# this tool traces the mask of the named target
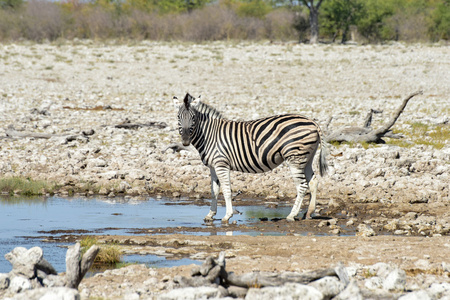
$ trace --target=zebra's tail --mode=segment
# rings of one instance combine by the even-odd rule
[[[318,127],[319,131],[320,145],[319,164],[319,172],[320,176],[324,176],[327,174],[328,168],[328,164],[326,160],[326,157],[328,153],[328,149],[325,139],[324,141],[323,133],[319,126]]]

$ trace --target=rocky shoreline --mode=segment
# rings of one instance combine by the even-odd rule
[[[410,257],[413,261],[399,265],[394,262],[379,262],[367,265],[353,262],[341,251],[345,262],[323,267],[327,262],[316,264],[314,269],[300,272],[300,268],[292,269],[297,261],[293,254],[287,262],[283,256],[285,239],[281,240],[280,247],[274,247],[277,252],[267,252],[267,257],[256,257],[253,253],[261,249],[253,246],[253,251],[247,252],[247,239],[238,241],[227,239],[233,246],[215,255],[207,256],[202,265],[193,265],[163,269],[150,268],[144,265],[132,265],[113,270],[108,270],[85,279],[78,285],[78,281],[72,285],[70,279],[77,278],[75,265],[80,265],[82,274],[79,280],[84,276],[83,266],[89,259],[85,259],[86,253],[80,261],[79,244],[68,248],[66,261],[68,270],[64,273],[56,274],[54,269],[43,256],[42,248],[36,247],[28,249],[18,247],[6,255],[13,267],[10,273],[0,275],[0,296],[6,299],[95,299],[99,298],[112,299],[230,299],[234,298],[257,299],[279,298],[328,299],[450,299],[450,265],[445,261],[438,263],[446,255],[440,251],[435,252],[429,248],[422,259]],[[205,243],[215,244],[219,241],[200,242],[201,237],[197,237],[197,242],[193,239],[177,239],[185,248]],[[261,260],[276,259],[283,263],[287,263],[287,269],[280,263],[268,272],[268,264]],[[266,266],[249,272],[249,268],[242,265],[243,261]],[[445,248],[450,246],[442,243],[445,239],[434,238],[434,243]],[[328,238],[327,244],[333,247],[339,246]],[[168,242],[167,238],[177,238],[160,236],[160,242]],[[318,247],[323,248],[319,241],[313,238],[313,244],[318,243]],[[391,245],[396,240],[387,238],[386,242]],[[91,264],[96,255],[90,257]],[[391,248],[386,251],[399,251]],[[361,245],[359,240],[355,244]]]

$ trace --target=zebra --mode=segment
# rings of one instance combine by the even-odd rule
[[[200,97],[195,98],[187,92],[182,103],[176,97],[172,97],[174,105],[178,110],[178,129],[184,146],[193,145],[198,151],[203,164],[210,168],[212,198],[210,210],[203,221],[212,222],[217,212],[217,202],[220,186],[226,203],[226,213],[221,222],[227,223],[233,215],[231,197],[230,170],[239,171],[247,173],[262,173],[272,170],[285,161],[289,168],[298,193],[290,214],[286,217],[287,221],[293,221],[299,213],[308,185],[311,193],[311,198],[306,217],[311,218],[315,210],[318,181],[312,168],[313,160],[316,152],[320,145],[319,166],[319,172],[322,177],[326,174],[328,166],[326,160],[326,146],[321,129],[317,123],[307,117],[296,114],[287,114],[272,116],[250,121],[234,121],[225,119],[219,111],[207,104],[200,101]]]

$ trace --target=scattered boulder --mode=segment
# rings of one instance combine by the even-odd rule
[[[0,290],[3,290],[8,288],[10,283],[10,279],[7,274],[0,274]]]
[[[368,225],[364,224],[359,224],[357,228],[357,232],[356,235],[359,236],[367,237],[374,236],[376,235],[375,231]]]
[[[334,277],[326,276],[309,284],[309,286],[311,286],[318,290],[318,291],[322,293],[323,297],[323,299],[330,299],[334,297],[344,290],[345,286],[338,278]]]
[[[180,299],[191,300],[201,299],[218,298],[225,296],[221,295],[221,291],[216,287],[208,287],[202,286],[204,287],[189,287],[177,289],[172,290],[158,297],[158,300],[176,300]]]
[[[76,289],[87,271],[92,264],[99,250],[98,246],[93,246],[81,257],[80,244],[76,242],[76,245],[68,248],[66,262],[66,273],[62,273],[58,275],[54,268],[43,256],[43,250],[39,247],[35,247],[28,249],[21,247],[17,247],[10,252],[5,254],[5,258],[12,264],[12,270],[7,274],[0,274],[0,296],[6,296],[11,297],[16,300],[27,299],[49,299],[80,300],[80,295]]]
[[[77,290],[65,287],[53,287],[51,288],[39,288],[25,291],[18,294],[13,297],[12,300],[31,300],[35,299],[56,300],[79,300],[80,296]]]
[[[364,298],[360,289],[358,286],[357,282],[354,280],[352,280],[343,291],[334,298],[336,300],[363,300]]]
[[[287,283],[282,286],[278,287],[250,288],[246,295],[245,299],[294,299],[315,300],[319,300],[324,299],[324,295],[314,287],[295,283]]]
[[[19,293],[26,290],[32,289],[32,285],[29,279],[26,278],[22,276],[16,276],[14,277],[13,277],[9,285],[9,290],[13,292],[14,293]]]

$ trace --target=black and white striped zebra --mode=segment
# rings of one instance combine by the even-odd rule
[[[226,214],[221,221],[226,222],[233,216],[231,197],[230,170],[234,170],[249,173],[262,173],[273,169],[280,165],[283,161],[287,162],[297,189],[297,195],[294,206],[287,217],[287,221],[293,221],[299,213],[308,185],[311,192],[311,200],[306,217],[310,218],[315,209],[318,181],[312,169],[313,158],[320,145],[319,167],[320,175],[324,175],[327,170],[327,166],[321,129],[316,122],[303,116],[295,114],[289,114],[273,116],[251,121],[238,122],[224,119],[218,111],[187,93],[182,104],[179,103],[178,99],[174,96],[174,104],[178,109],[178,125],[183,145],[187,147],[190,143],[197,149],[204,164],[210,168],[212,200],[210,211],[204,221],[212,221],[217,211],[217,199],[221,185],[226,205]]]

